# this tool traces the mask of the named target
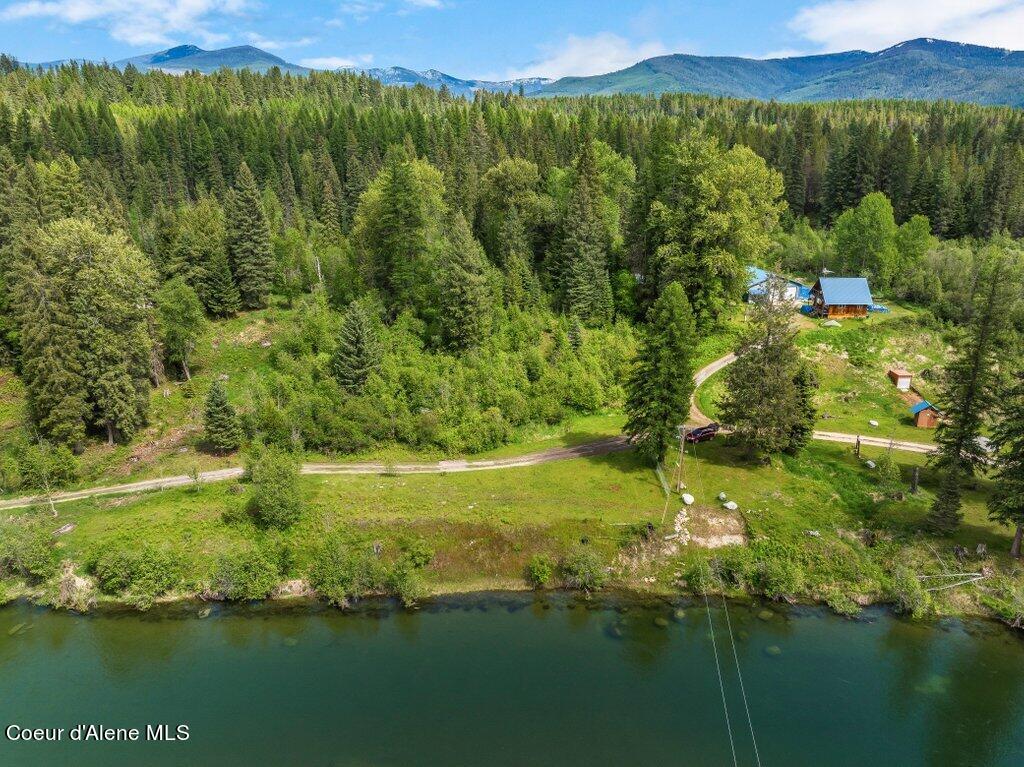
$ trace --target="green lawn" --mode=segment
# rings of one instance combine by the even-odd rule
[[[814,363],[820,386],[815,403],[819,413],[817,429],[928,443],[934,441],[934,430],[916,428],[910,415],[908,397],[896,389],[886,374],[891,367],[904,367],[914,373],[914,386],[927,398],[934,397],[939,368],[948,358],[948,348],[939,334],[920,325],[911,310],[895,307],[891,313],[874,315],[865,320],[847,320],[838,328],[826,328],[818,321],[802,320],[798,343],[803,354]],[[715,421],[719,418],[718,404],[725,393],[724,370],[709,378],[696,393],[697,404],[703,413]],[[878,421],[878,426],[871,426],[871,420]]]
[[[117,498],[98,498],[59,506],[59,522],[77,526],[59,541],[65,557],[85,562],[89,551],[112,540],[170,544],[187,554],[195,580],[207,578],[219,553],[250,540],[280,539],[288,545],[294,578],[303,576],[313,549],[332,531],[362,541],[378,540],[393,551],[412,538],[426,538],[437,554],[426,575],[434,589],[520,586],[523,567],[533,553],[544,552],[556,557],[584,538],[611,562],[624,545],[636,543],[638,527],[650,522],[667,534],[681,503],[675,498],[667,505],[656,475],[630,452],[505,470],[446,474],[391,476],[372,475],[303,477],[307,509],[301,522],[285,533],[264,533],[247,522],[225,522],[224,511],[242,507],[249,490],[227,483]],[[911,541],[932,500],[935,479],[930,469],[922,471],[922,493],[903,501],[879,500],[875,476],[846,446],[815,443],[800,458],[783,458],[763,467],[745,462],[721,439],[686,454],[684,481],[698,502],[692,513],[720,512],[719,492],[736,501],[749,533],[803,546],[811,529],[837,541],[842,532],[870,528]],[[955,540],[971,548],[984,541],[994,553],[1007,551],[1011,532],[988,521],[985,508],[986,483],[965,496],[965,522],[957,537],[933,543],[946,550]],[[923,463],[923,456],[898,454],[908,483],[912,466]],[[684,562],[703,553],[691,546],[679,555]],[[867,450],[865,456],[877,457],[882,451]]]

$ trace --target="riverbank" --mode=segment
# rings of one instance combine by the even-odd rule
[[[124,601],[143,608],[164,600],[204,595],[246,600],[315,590],[340,604],[382,591],[412,601],[424,596],[485,590],[575,587],[592,591],[613,587],[660,595],[688,593],[762,594],[774,600],[824,602],[840,613],[854,614],[865,605],[888,602],[920,615],[990,615],[1014,623],[1023,605],[1020,568],[1008,557],[1009,531],[987,520],[985,481],[965,494],[966,522],[952,538],[930,538],[918,533],[938,480],[920,455],[902,454],[900,468],[906,482],[915,467],[921,472],[921,493],[895,498],[883,492],[878,474],[865,463],[883,451],[866,447],[858,459],[847,446],[814,443],[802,457],[783,457],[766,466],[747,464],[726,443],[715,441],[687,455],[682,472],[694,505],[685,507],[677,495],[667,500],[658,477],[629,451],[491,471],[406,476],[344,475],[302,478],[302,515],[285,531],[261,528],[244,512],[252,487],[246,483],[205,485],[130,496],[90,498],[57,506],[57,517],[46,507],[24,510],[2,520],[5,568],[19,568],[0,590],[56,606],[83,609],[89,604]],[[980,581],[929,593],[923,589],[956,583],[947,573],[985,573]],[[723,508],[720,492],[737,505],[734,511]],[[956,545],[967,553],[962,562],[953,556]]]
[[[665,764],[683,760],[709,764],[731,763],[730,736],[741,764],[754,764],[752,729],[760,757],[767,764],[812,764],[877,762],[915,767],[943,762],[1012,766],[1024,759],[1024,686],[1017,671],[1024,649],[1019,638],[989,623],[947,620],[935,625],[908,621],[871,607],[856,622],[837,618],[825,609],[769,603],[636,599],[616,593],[582,599],[577,594],[486,594],[424,601],[416,611],[367,599],[344,613],[319,604],[200,605],[189,603],[155,608],[147,614],[102,609],[86,620],[24,605],[0,609],[0,670],[5,674],[0,719],[24,727],[68,728],[80,722],[144,730],[148,724],[188,725],[189,740],[120,742],[1,742],[0,755],[17,765],[214,764],[229,766],[279,763],[283,752],[291,762],[313,765],[412,764],[562,765]],[[865,732],[886,732],[885,739],[864,738]]]

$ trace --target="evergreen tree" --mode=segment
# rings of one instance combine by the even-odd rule
[[[634,442],[640,455],[655,462],[662,461],[671,445],[677,438],[677,430],[685,421],[694,389],[693,374],[693,352],[696,342],[693,316],[684,291],[678,283],[670,283],[653,306],[648,317],[636,363],[628,379],[626,406],[627,422],[624,430]]]
[[[92,222],[76,219],[61,219],[37,231],[31,248],[22,248],[17,268],[15,292],[24,331],[23,354],[27,390],[34,420],[49,438],[70,445],[79,445],[88,426],[105,428],[109,445],[119,438],[129,439],[144,420],[148,406],[152,316],[149,301],[155,276],[148,260],[122,234],[102,235]]]
[[[349,306],[343,319],[337,345],[331,360],[331,372],[342,388],[351,393],[360,393],[370,374],[377,370],[380,364],[380,350],[376,332],[371,316],[360,301],[352,301]]]
[[[818,387],[818,380],[812,366],[807,361],[802,361],[798,364],[794,379],[796,399],[796,416],[790,430],[790,437],[785,452],[796,455],[805,448],[812,438],[817,416],[814,400]]]
[[[596,325],[606,323],[612,316],[612,291],[607,266],[607,244],[597,204],[599,192],[593,145],[589,139],[583,143],[575,164],[575,182],[569,198],[563,227],[561,288],[564,295],[563,304],[569,313],[590,324]]]
[[[217,250],[206,264],[203,277],[203,292],[204,304],[208,312],[214,317],[231,317],[241,308],[241,299],[227,260],[226,253],[222,250]]]
[[[490,329],[492,314],[491,296],[487,276],[487,261],[482,248],[472,235],[465,219],[460,211],[456,213],[448,238],[446,253],[440,265],[440,309],[439,318],[443,343],[451,349],[464,350],[476,347],[485,339]]]
[[[218,454],[234,451],[241,445],[243,435],[240,421],[233,406],[229,402],[224,384],[219,380],[214,380],[205,402],[204,419],[205,441]]]
[[[989,502],[990,518],[1001,523],[1014,526],[1015,532],[1011,549],[1011,557],[1020,558],[1024,531],[1024,372],[1017,371],[1011,385],[1006,388],[1000,399],[992,441],[995,458],[995,488]]]
[[[248,309],[260,308],[266,305],[273,282],[274,264],[271,247],[269,227],[256,181],[247,164],[243,162],[239,168],[233,191],[229,199],[227,222],[227,245],[228,261],[238,289],[242,305]]]
[[[979,439],[987,415],[991,413],[996,403],[1000,359],[1005,353],[1009,315],[1014,297],[1014,284],[1010,277],[1011,267],[1005,254],[998,247],[990,246],[980,256],[984,263],[979,282],[982,289],[974,296],[969,327],[960,335],[957,354],[945,371],[940,395],[944,416],[937,427],[936,440],[939,447],[934,463],[943,473],[941,488],[927,519],[927,526],[936,533],[949,533],[957,528],[962,518],[961,501],[963,480],[986,466],[989,456]]]
[[[721,404],[722,420],[733,428],[736,441],[744,447],[749,457],[765,457],[778,452],[798,452],[807,442],[814,420],[813,400],[815,385],[814,375],[801,359],[795,341],[797,331],[792,322],[792,307],[784,297],[785,283],[780,279],[769,279],[763,296],[751,305],[750,328],[737,351],[737,361],[726,370],[726,394]]]

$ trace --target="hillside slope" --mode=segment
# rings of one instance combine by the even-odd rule
[[[588,77],[567,77],[541,89],[535,95],[545,96],[638,93],[692,92],[741,98],[773,99],[781,101],[813,101],[875,98],[946,99],[987,104],[1024,105],[1024,53],[931,39],[917,39],[874,53],[858,51],[822,55],[761,60],[732,57],[707,57],[679,54],[648,59],[618,72]]]

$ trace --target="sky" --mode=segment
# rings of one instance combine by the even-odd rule
[[[762,58],[856,49],[877,50],[914,37],[931,37],[1024,50],[1024,0],[251,0],[0,0],[0,50],[32,63],[65,58],[118,59],[190,42],[207,49],[251,43],[292,62],[318,68],[389,66],[440,70],[459,77],[499,79],[533,76],[591,75],[622,69],[644,58],[671,53],[748,56]]]

